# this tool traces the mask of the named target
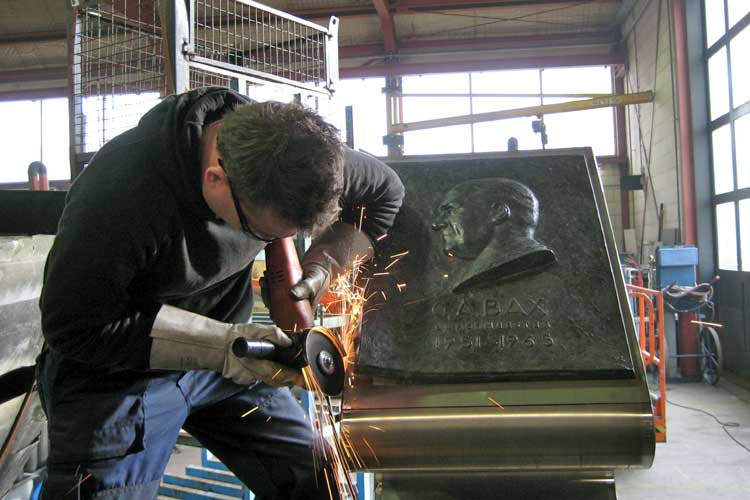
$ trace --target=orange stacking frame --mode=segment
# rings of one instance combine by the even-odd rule
[[[633,312],[639,334],[639,343],[644,365],[647,369],[651,366],[656,367],[658,384],[658,395],[652,394],[652,400],[656,438],[656,442],[666,442],[666,345],[664,335],[664,304],[662,292],[633,285],[626,285],[630,297],[636,299],[636,308]]]

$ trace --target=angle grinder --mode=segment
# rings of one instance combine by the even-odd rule
[[[311,304],[308,300],[296,300],[289,291],[302,277],[302,271],[293,238],[289,237],[272,241],[265,249],[267,270],[265,275],[268,292],[269,308],[273,322],[291,338],[292,346],[280,347],[268,341],[242,338],[238,338],[231,344],[234,356],[271,360],[298,369],[309,365],[312,373],[323,393],[330,395],[337,395],[343,390],[345,374],[343,359],[345,352],[339,340],[331,330],[320,326],[313,326],[314,322]]]

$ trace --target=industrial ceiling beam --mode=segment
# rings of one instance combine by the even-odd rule
[[[469,60],[423,63],[394,63],[375,66],[348,67],[340,68],[340,78],[349,78],[437,73],[526,69],[624,64],[626,59],[625,53],[620,52],[615,53],[579,55],[512,58],[485,60]]]
[[[399,40],[398,49],[400,54],[471,51],[482,50],[498,50],[521,49],[544,47],[550,47],[598,46],[612,46],[617,42],[614,33],[610,31],[598,31],[587,33],[569,33],[542,35],[518,35],[498,37],[486,37],[475,39],[421,40]],[[343,46],[339,48],[339,58],[348,59],[364,57],[379,57],[388,55],[381,45],[375,44],[364,44],[360,45]]]
[[[400,0],[389,4],[388,11],[404,14],[428,13],[430,11],[441,11],[463,9],[508,8],[523,6],[532,6],[536,8],[542,8],[546,6],[554,6],[559,7],[568,4],[573,8],[581,5],[581,1],[559,0],[526,1],[510,0],[421,0]],[[360,6],[336,6],[316,8],[290,10],[289,14],[308,19],[315,19],[326,18],[333,15],[340,18],[349,17],[359,17],[376,15],[378,11],[372,6],[364,5]],[[599,0],[600,3],[620,4],[623,0]]]
[[[38,81],[62,79],[67,79],[68,74],[68,70],[66,66],[58,66],[54,67],[0,71],[0,84],[7,83],[12,83],[30,81]]]
[[[64,30],[43,31],[12,33],[7,33],[0,35],[0,44],[21,43],[52,41],[66,41],[66,31]]]
[[[388,0],[373,0],[373,4],[381,21],[381,25],[384,38],[384,46],[387,53],[394,54],[397,50],[393,15],[389,10]]]

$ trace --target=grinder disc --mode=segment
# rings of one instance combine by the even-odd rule
[[[345,377],[345,372],[343,360],[344,350],[339,341],[331,331],[323,327],[313,327],[307,336],[305,347],[309,365],[323,393],[330,396],[339,395],[343,389]]]

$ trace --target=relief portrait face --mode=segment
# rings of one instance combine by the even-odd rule
[[[441,236],[443,243],[443,250],[446,255],[453,256],[463,259],[476,259],[490,241],[493,235],[493,226],[489,220],[488,205],[479,192],[472,193],[467,189],[456,188],[447,193],[434,212],[431,228]]]

